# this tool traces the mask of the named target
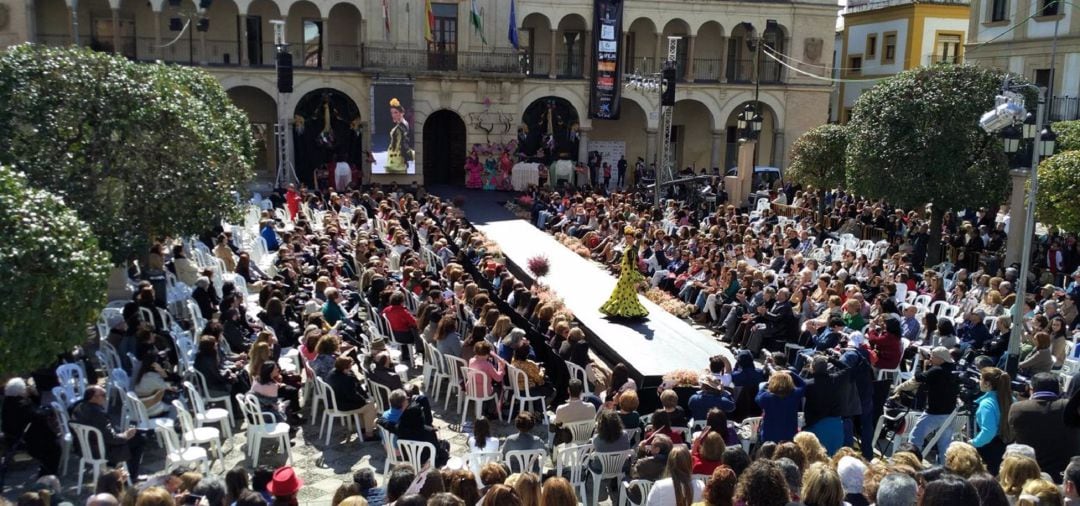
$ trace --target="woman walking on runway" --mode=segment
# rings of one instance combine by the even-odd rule
[[[631,319],[638,319],[647,317],[649,311],[639,302],[637,286],[644,280],[644,276],[638,271],[638,264],[637,248],[634,229],[628,226],[624,230],[626,244],[623,254],[619,279],[613,292],[609,299],[600,309],[602,313],[610,317]]]

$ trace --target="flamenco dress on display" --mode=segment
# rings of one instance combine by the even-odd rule
[[[620,275],[615,288],[607,302],[601,306],[600,312],[608,316],[618,318],[637,319],[644,318],[648,315],[648,311],[639,301],[637,288],[638,284],[644,280],[644,276],[637,269],[637,253],[636,248],[630,247],[623,253]]]

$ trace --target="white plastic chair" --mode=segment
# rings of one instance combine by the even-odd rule
[[[381,413],[389,409],[390,409],[389,403],[389,399],[391,391],[390,388],[374,381],[368,381],[368,391],[375,399],[376,403]]]
[[[524,371],[512,366],[506,366],[509,373],[510,383],[512,389],[511,406],[507,411],[506,418],[506,422],[509,423],[514,410],[515,404],[520,413],[528,410],[530,403],[539,401],[541,408],[541,413],[546,413],[546,401],[543,395],[531,395],[528,376]],[[547,424],[546,416],[543,420],[545,425]]]
[[[465,387],[466,391],[464,396],[459,396],[459,407],[462,413],[461,426],[464,426],[466,420],[470,401],[474,403],[474,414],[475,418],[480,418],[483,403],[489,400],[496,401],[497,397],[492,387],[490,393],[486,395],[482,394],[482,385],[489,381],[488,376],[482,371],[466,367],[464,370],[466,375]],[[447,356],[448,359],[458,357],[453,357]]]
[[[507,451],[505,455],[505,464],[510,468],[511,472],[519,472],[521,473],[530,472],[542,474],[543,468],[543,463],[546,458],[547,454],[542,448],[535,450],[523,450]]]
[[[394,443],[395,436],[379,425],[377,429],[379,433],[381,443],[385,454],[383,475],[387,476],[391,466],[402,462],[400,455]]]
[[[564,477],[570,482],[571,486],[577,490],[579,498],[584,502],[586,495],[586,470],[588,466],[589,456],[593,450],[591,443],[581,445],[563,445],[554,449],[555,475]]]
[[[195,419],[196,424],[199,428],[207,424],[217,424],[226,440],[232,439],[232,431],[229,419],[229,411],[223,408],[207,408],[202,396],[191,382],[185,380],[184,387],[189,399]]]
[[[654,482],[646,480],[636,479],[623,484],[623,497],[621,503],[622,506],[646,506],[648,496],[654,483]],[[636,502],[629,498],[629,492],[636,489],[639,493],[640,501]]]
[[[450,398],[452,394],[456,394],[458,401],[458,410],[462,410],[462,403],[464,399],[462,388],[465,378],[465,372],[468,368],[468,362],[459,357],[444,354],[443,357],[445,361],[446,372],[449,377],[444,405],[444,409],[448,409]]]
[[[66,475],[74,438],[69,425],[69,420],[67,411],[60,401],[54,401],[49,404],[57,417],[57,421],[60,428],[61,459],[60,461],[61,467],[60,471],[62,476]]]
[[[217,428],[211,427],[197,427],[189,411],[181,404],[179,400],[173,400],[172,404],[176,412],[177,419],[180,423],[182,440],[185,446],[209,444],[215,459],[221,461],[222,457],[222,443],[220,437],[220,432]],[[224,470],[224,463],[222,460],[222,467]]]
[[[925,311],[929,310],[929,307],[933,299],[928,295],[922,294],[924,295],[919,295],[914,299],[913,304],[917,306],[920,310]]]
[[[617,479],[621,481],[626,463],[632,457],[632,450],[627,450],[618,452],[593,452],[591,461],[598,461],[602,469],[598,472],[590,467],[589,471],[592,476],[593,486],[593,500],[592,504],[598,504],[602,482],[607,479]]]
[[[206,449],[198,446],[194,446],[184,447],[180,442],[175,432],[170,428],[157,427],[156,431],[158,439],[164,441],[164,446],[166,450],[165,472],[170,472],[174,469],[179,468],[185,468],[197,464],[204,474],[209,473],[209,461]]]
[[[319,433],[321,437],[325,426],[326,434],[324,445],[328,445],[332,434],[334,421],[339,418],[346,422],[348,428],[351,430],[354,423],[359,440],[363,441],[363,435],[361,429],[360,410],[342,411],[336,406],[338,406],[335,394],[330,386],[320,378],[315,378],[316,389],[321,391],[321,395],[328,401],[320,422]]]
[[[289,435],[290,428],[288,424],[281,422],[277,422],[273,414],[263,412],[257,400],[251,395],[237,394],[236,398],[240,405],[247,422],[247,445],[248,453],[252,460],[252,465],[257,466],[262,442],[265,438],[278,441],[281,449],[286,455],[286,464],[292,463]]]
[[[588,442],[591,440],[596,424],[595,420],[587,420],[583,421],[567,423],[563,424],[563,427],[571,432],[572,436],[572,440],[570,444],[575,445],[580,445]]]
[[[582,382],[582,384],[586,391],[591,391],[591,388],[587,372],[585,369],[570,361],[566,361],[565,363],[569,371],[571,379],[577,379]]]
[[[444,356],[436,347],[425,341],[424,345],[426,352],[424,366],[424,386],[426,390],[436,402],[438,400],[442,391],[442,383],[451,381],[451,377],[447,369],[447,362]],[[449,386],[446,394],[449,398]]]
[[[738,432],[744,451],[749,452],[751,447],[758,442],[760,425],[762,421],[762,417],[749,417],[744,419],[742,423],[739,427]]]
[[[189,371],[195,380],[194,384],[198,389],[205,403],[224,403],[225,407],[229,414],[229,421],[230,425],[235,425],[235,417],[233,411],[233,406],[229,395],[211,396],[205,378],[198,370],[193,368]]]
[[[80,365],[76,364],[62,364],[55,370],[61,387],[67,395],[69,405],[83,398],[87,384],[86,376],[84,371]]]
[[[107,466],[106,450],[102,433],[96,427],[75,423],[69,423],[70,428],[79,444],[82,455],[79,462],[77,490],[82,490],[85,467],[90,466],[93,475],[90,485],[94,488],[103,468]],[[94,458],[95,453],[100,457]]]
[[[397,442],[397,446],[401,454],[400,462],[411,466],[418,472],[423,468],[425,451],[429,460],[434,462],[436,453],[436,449],[434,445],[428,442],[399,439]]]
[[[173,430],[173,420],[169,418],[157,417],[159,418],[150,418],[145,406],[134,392],[128,390],[123,397],[124,414],[121,427],[126,428],[132,424],[140,431],[156,431],[158,427]],[[158,437],[158,444],[162,447],[162,441]]]

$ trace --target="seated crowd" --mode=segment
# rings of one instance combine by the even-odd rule
[[[72,452],[108,461],[87,504],[297,504],[305,480],[288,460],[288,447],[301,428],[312,431],[320,408],[354,416],[364,453],[384,455],[383,487],[369,468],[338,489],[332,504],[537,505],[615,504],[783,506],[1002,504],[1050,505],[1080,502],[1080,381],[1061,382],[1080,284],[1055,289],[1056,277],[1033,295],[1020,357],[1008,356],[1008,308],[1017,282],[1015,269],[998,277],[999,261],[968,234],[953,268],[924,269],[927,232],[918,215],[830,193],[832,213],[846,220],[782,219],[767,211],[750,214],[727,207],[711,214],[672,203],[656,216],[632,195],[534,194],[536,225],[582,239],[598,261],[618,265],[624,224],[640,230],[641,266],[650,284],[696,307],[698,322],[712,325],[736,353],[704,359],[693,389],[666,382],[656,391],[641,390],[625,364],[606,365],[591,354],[585,334],[555,296],[513,277],[491,244],[450,205],[432,196],[374,187],[367,192],[323,195],[289,189],[275,205],[240,224],[211,231],[196,242],[162,241],[128,271],[135,290],[104,314],[99,340],[4,386],[3,433],[40,462],[42,475],[61,474],[64,442],[74,441]],[[144,455],[155,437],[175,438],[183,448],[211,444],[203,459],[221,460],[222,442],[247,425],[251,472],[239,465],[218,478],[209,467],[178,465],[154,476],[142,476]],[[866,222],[888,231],[881,251],[849,252],[825,222]],[[261,422],[263,432],[280,426],[285,466],[261,466],[250,436]],[[440,399],[449,407],[452,393],[459,398],[453,430],[470,433],[464,451],[454,451],[434,427]],[[64,423],[96,430],[106,451],[83,448]],[[47,504],[58,489],[46,484],[19,497],[19,505]],[[501,440],[493,435],[493,425],[512,419],[515,433]],[[928,306],[935,301],[962,308],[959,315],[939,315]],[[221,427],[209,440],[198,439],[190,424]],[[814,195],[798,193],[787,199],[798,207],[816,207]],[[1016,359],[1026,380],[1018,384],[1002,369]],[[229,417],[215,419],[206,404],[223,406]],[[915,304],[906,294],[925,296],[929,304]],[[333,431],[333,418],[317,430]]]

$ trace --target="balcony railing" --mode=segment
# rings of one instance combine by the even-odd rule
[[[696,82],[716,82],[720,80],[722,73],[722,59],[710,59],[694,58],[694,64],[693,75]]]
[[[566,54],[556,54],[556,74],[559,79],[579,79],[583,77],[584,73],[584,59],[583,55],[574,55],[569,59]]]
[[[930,64],[946,63],[947,64],[961,64],[963,61],[962,56],[954,54],[947,55],[933,54],[932,55],[928,55],[929,57]]]
[[[1051,106],[1049,114],[1051,121],[1068,121],[1080,119],[1080,97],[1056,96],[1051,99]]]
[[[728,61],[726,72],[728,82],[735,83],[751,83],[755,80],[753,59],[735,59]],[[781,67],[779,63],[774,61],[760,61],[758,70],[761,84],[775,84],[781,82]]]
[[[550,75],[551,63],[550,55],[546,53],[535,53],[530,56],[525,57],[523,61],[522,66],[524,73],[530,77],[537,78],[546,78]]]

